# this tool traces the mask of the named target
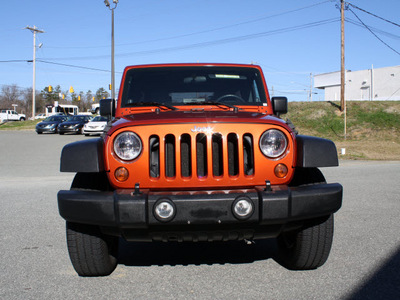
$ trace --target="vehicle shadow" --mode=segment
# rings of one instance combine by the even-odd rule
[[[345,299],[350,300],[378,299],[400,299],[400,275],[399,271],[400,267],[400,246],[386,261],[376,272],[372,274],[369,278],[350,295]]]
[[[250,263],[261,260],[274,259],[277,252],[277,247],[275,239],[261,240],[257,240],[255,243],[247,244],[243,241],[215,242],[180,243],[176,242],[165,243],[159,242],[148,243],[126,242],[120,238],[118,263],[128,266],[160,266],[169,265],[173,266],[178,265],[202,265],[225,264],[239,264]]]

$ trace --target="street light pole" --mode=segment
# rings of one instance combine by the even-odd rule
[[[36,26],[30,27],[28,26],[24,28],[30,30],[33,34],[33,77],[32,96],[32,118],[36,117],[35,116],[35,102],[36,82],[36,33],[44,33],[44,31],[42,30],[37,29]]]
[[[115,72],[114,53],[114,10],[117,6],[118,2],[118,0],[113,0],[114,6],[112,9],[108,0],[105,0],[104,2],[106,6],[110,9],[112,14],[111,27],[111,98],[114,99],[115,99]]]

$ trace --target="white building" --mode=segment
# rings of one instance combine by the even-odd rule
[[[379,101],[400,100],[400,66],[395,66],[393,67],[389,67],[365,70],[357,71],[346,71],[345,76],[345,100],[367,101],[368,100]],[[340,96],[341,72],[333,72],[331,73],[320,74],[314,76],[314,87],[320,89],[324,89],[325,93],[325,101],[340,101]]]

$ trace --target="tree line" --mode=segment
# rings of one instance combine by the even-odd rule
[[[81,91],[78,93],[74,92],[70,93],[69,90],[62,90],[61,85],[50,88],[47,86],[40,91],[36,91],[35,98],[35,108],[36,114],[44,113],[46,105],[54,105],[55,100],[60,104],[71,104],[79,106],[79,111],[84,112],[90,109],[93,103],[97,103],[101,99],[108,98],[111,96],[105,88],[98,88],[96,92],[89,90],[86,92]],[[1,87],[0,98],[0,109],[13,109],[13,104],[19,105],[16,108],[17,112],[25,114],[28,118],[32,116],[32,88],[22,88],[15,84],[10,85],[4,85]]]

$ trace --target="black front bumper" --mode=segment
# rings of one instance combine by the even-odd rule
[[[57,127],[48,128],[36,127],[36,129],[35,129],[37,133],[56,133],[57,131]]]
[[[58,127],[58,132],[61,133],[80,133],[82,130],[83,124],[82,126],[66,127]]]
[[[269,227],[276,227],[278,231],[282,230],[282,226],[299,221],[312,219],[332,214],[340,208],[342,203],[342,187],[339,183],[332,184],[322,184],[290,188],[283,186],[275,187],[270,191],[266,191],[261,188],[243,190],[184,192],[151,192],[144,190],[137,192],[133,190],[117,190],[113,192],[103,192],[70,190],[63,190],[58,192],[58,203],[60,215],[69,222],[83,223],[96,225],[106,228],[111,228],[122,235],[134,235],[130,239],[134,240],[135,232],[144,239],[155,239],[151,232],[173,231],[175,235],[177,231],[213,231],[235,229],[236,231],[252,229],[262,231]],[[168,222],[159,221],[154,214],[154,206],[160,199],[170,201],[176,206],[176,216]],[[235,200],[242,197],[249,198],[254,205],[253,215],[244,220],[237,219],[232,211],[232,207]]]

